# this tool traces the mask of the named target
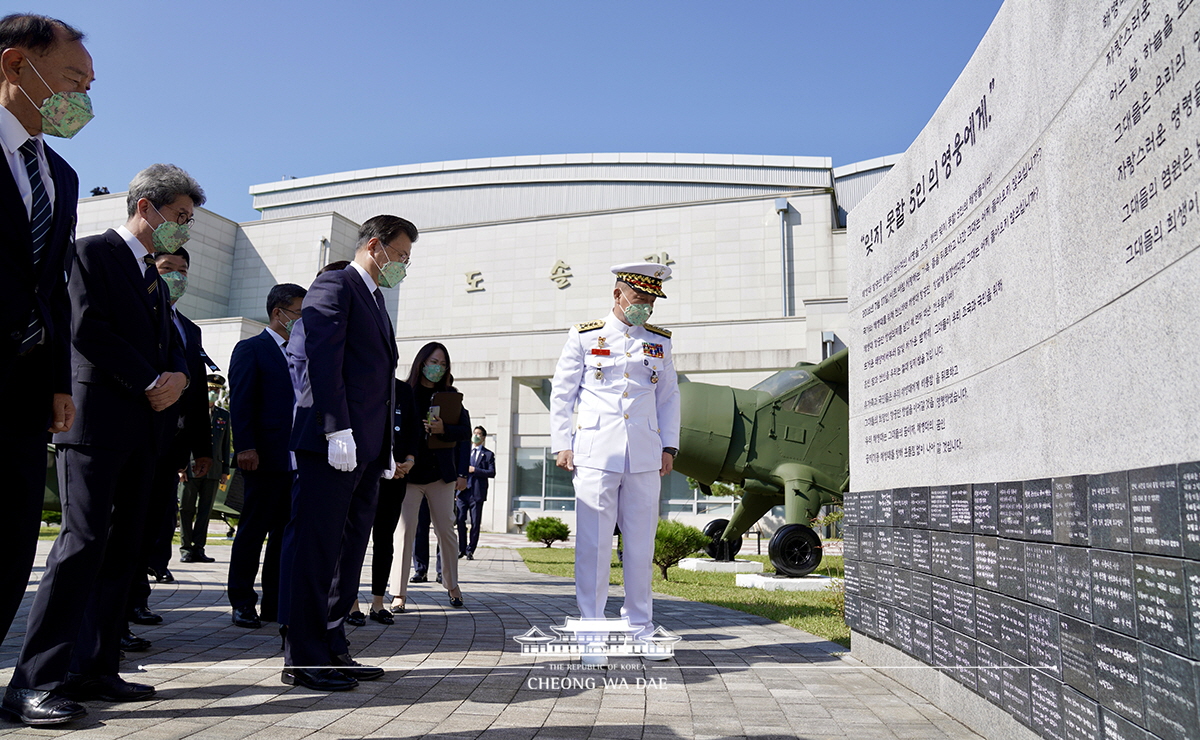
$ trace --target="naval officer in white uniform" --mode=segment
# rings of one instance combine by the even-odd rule
[[[576,589],[578,606],[583,619],[603,619],[607,597],[614,525],[619,525],[624,539],[623,563],[625,598],[621,613],[643,638],[653,632],[651,582],[655,534],[659,519],[660,477],[671,473],[680,435],[680,399],[669,331],[647,323],[656,298],[665,298],[661,283],[672,273],[669,267],[653,263],[629,263],[611,268],[618,278],[613,293],[614,307],[606,318],[573,326],[556,367],[551,394],[551,435],[557,466],[572,472],[576,498]],[[572,413],[578,403],[578,416],[573,425]]]

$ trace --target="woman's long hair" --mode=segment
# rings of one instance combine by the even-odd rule
[[[446,373],[440,381],[434,384],[434,392],[448,391],[453,385],[450,356],[448,349],[441,342],[429,342],[418,352],[411,367],[410,372],[405,382],[414,389],[418,388],[422,377],[421,369],[432,354],[439,349],[446,355]]]

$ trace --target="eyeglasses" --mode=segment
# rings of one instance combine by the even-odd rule
[[[195,222],[195,218],[187,216],[186,211],[178,210],[174,221],[180,225],[193,225]]]

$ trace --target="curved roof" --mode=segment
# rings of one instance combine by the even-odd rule
[[[700,202],[761,197],[835,188],[836,173],[829,158],[756,155],[642,153],[601,153],[504,157],[425,163],[354,171],[254,185],[249,190],[264,220],[335,211],[360,222],[378,213],[393,212],[419,218],[423,230]],[[871,159],[872,166],[847,172],[849,178],[877,180],[892,164]]]

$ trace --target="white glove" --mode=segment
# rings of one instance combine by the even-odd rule
[[[398,465],[394,457],[391,457],[389,466],[383,473],[381,477],[386,480],[390,480],[394,475]]]
[[[353,471],[356,466],[356,444],[351,430],[347,429],[326,434],[328,445],[328,461],[331,466],[340,471],[347,472]]]

